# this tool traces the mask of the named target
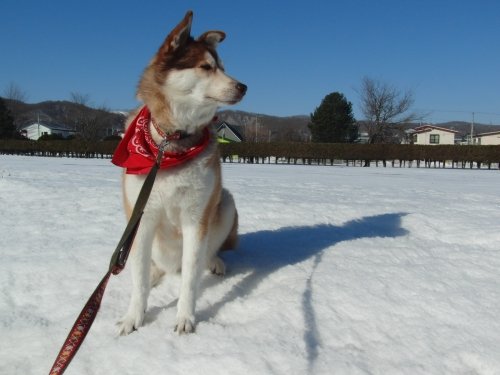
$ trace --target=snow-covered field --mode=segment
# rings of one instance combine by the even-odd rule
[[[500,374],[500,171],[479,170],[372,168],[225,164],[224,173],[225,184],[234,193],[240,213],[241,245],[239,251],[223,254],[229,271],[223,279],[206,274],[197,307],[198,324],[196,334],[177,336],[173,331],[179,276],[170,276],[152,292],[144,327],[125,338],[115,336],[115,324],[128,305],[130,278],[128,270],[110,280],[99,314],[86,340],[65,374]],[[108,261],[126,223],[121,208],[120,170],[107,160],[88,160],[0,156],[0,374],[47,374],[75,318],[107,269]]]

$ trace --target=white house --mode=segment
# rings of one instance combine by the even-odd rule
[[[411,138],[412,144],[423,145],[451,145],[455,144],[455,136],[460,132],[453,130],[439,127],[431,125],[423,125],[409,131],[408,132]]]
[[[55,124],[43,123],[38,121],[24,125],[19,128],[20,133],[30,139],[34,140],[38,140],[42,135],[59,134],[65,138],[71,135],[75,134],[75,131],[71,130],[63,125]]]
[[[500,145],[500,131],[497,131],[493,132],[489,132],[477,134],[473,137],[475,146],[476,145]]]

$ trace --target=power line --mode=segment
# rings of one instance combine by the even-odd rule
[[[472,113],[484,115],[495,116],[500,116],[500,113],[490,112],[486,112],[471,110],[457,110],[437,109],[420,109],[422,108],[416,110],[418,110],[429,112],[434,113],[432,112],[445,113],[463,113],[472,114]]]

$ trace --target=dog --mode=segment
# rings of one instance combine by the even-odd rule
[[[181,284],[177,306],[175,331],[180,334],[193,332],[195,328],[195,306],[201,277],[207,267],[216,275],[225,274],[225,264],[218,255],[219,250],[232,249],[237,245],[238,215],[232,195],[222,187],[220,158],[215,131],[210,124],[219,106],[237,104],[244,96],[248,87],[226,74],[216,49],[226,36],[223,31],[209,31],[194,39],[191,35],[193,12],[189,10],[183,19],[169,34],[144,71],[138,85],[137,96],[145,105],[129,119],[126,134],[113,158],[113,163],[127,168],[123,181],[124,208],[129,218],[151,162],[155,160],[154,152],[169,133],[179,135],[166,145],[163,159],[137,231],[130,255],[132,286],[130,303],[126,314],[118,323],[118,334],[126,335],[139,328],[143,322],[150,290],[167,273],[181,272]]]

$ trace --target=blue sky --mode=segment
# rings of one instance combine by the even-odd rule
[[[356,118],[361,119],[358,91],[362,78],[366,76],[386,82],[402,90],[412,89],[415,95],[414,110],[428,114],[425,121],[471,120],[473,111],[477,122],[500,124],[500,0],[427,1],[358,0],[348,1],[236,1],[93,1],[44,1],[2,0],[0,5],[2,45],[0,59],[0,96],[12,81],[26,92],[29,102],[69,99],[71,92],[88,94],[92,103],[114,109],[130,109],[140,104],[135,100],[135,88],[140,74],[165,37],[190,8],[194,11],[193,34],[198,35],[207,30],[218,29],[225,31],[228,37],[220,46],[219,51],[229,74],[250,86],[246,99],[234,109],[280,116],[312,113],[327,93],[340,91],[352,102]]]

